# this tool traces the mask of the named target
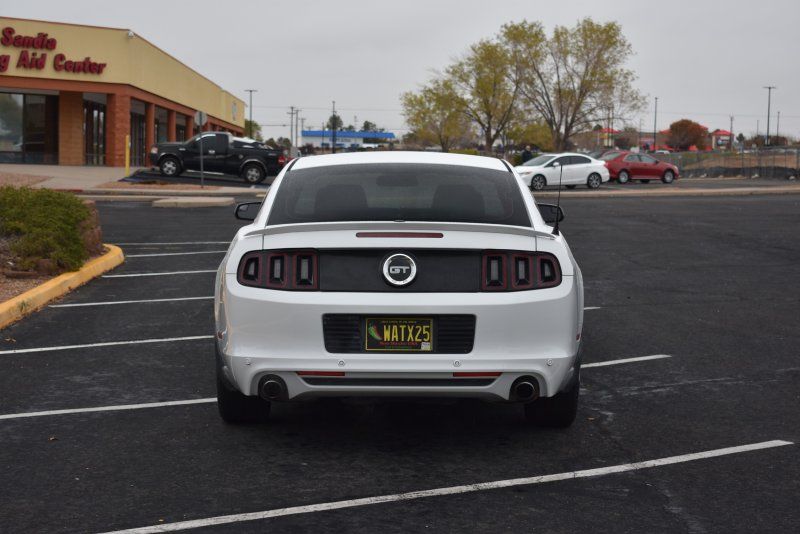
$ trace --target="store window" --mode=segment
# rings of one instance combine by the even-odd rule
[[[58,123],[58,97],[54,95],[0,93],[0,162],[11,163],[40,163],[53,164],[57,163],[58,151],[57,127]]]
[[[84,101],[84,127],[85,165],[105,165],[105,132],[106,106],[100,103],[91,101]]]
[[[168,138],[168,114],[167,110],[156,106],[155,109],[155,139],[157,143],[167,142]]]
[[[145,135],[146,130],[145,109],[145,104],[140,101],[131,99],[130,126],[130,138],[131,148],[130,153],[132,166],[144,166],[146,161],[146,156]]]
[[[180,142],[184,141],[188,138],[187,135],[186,126],[187,120],[186,116],[178,113],[176,116],[176,141]]]

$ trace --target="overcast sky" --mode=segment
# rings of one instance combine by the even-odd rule
[[[549,31],[555,25],[571,25],[586,15],[600,21],[618,21],[636,53],[628,64],[638,75],[637,88],[648,97],[649,109],[641,118],[644,129],[653,129],[653,97],[659,97],[658,129],[680,118],[691,118],[711,128],[729,128],[729,115],[735,115],[734,132],[755,133],[758,119],[762,135],[766,127],[767,91],[761,87],[774,84],[771,131],[775,133],[777,112],[781,111],[780,132],[800,137],[800,0],[722,1],[707,0],[656,2],[617,0],[610,2],[561,0],[557,2],[416,0],[349,2],[206,1],[176,2],[143,0],[125,1],[37,0],[33,2],[5,2],[2,15],[9,16],[129,28],[246,101],[246,89],[255,88],[253,119],[265,125],[265,136],[288,135],[288,106],[300,107],[308,128],[320,128],[334,100],[346,124],[367,119],[401,135],[407,128],[400,112],[399,95],[424,83],[435,70],[441,70],[477,40],[494,35],[503,23],[525,19],[541,21]]]

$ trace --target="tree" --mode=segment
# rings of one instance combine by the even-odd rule
[[[355,131],[355,127],[351,124],[344,127],[341,129],[344,131],[353,132]]]
[[[342,130],[343,122],[340,116],[336,114],[332,114],[329,118],[326,125],[326,129],[334,130]]]
[[[263,141],[261,125],[255,121],[250,121],[249,119],[245,119],[245,134],[249,137],[256,140]]]
[[[703,149],[706,145],[707,129],[698,123],[687,119],[681,119],[671,124],[669,128],[669,133],[667,143],[674,148],[681,150],[687,150],[694,145],[699,149]]]
[[[593,124],[608,117],[621,118],[627,113],[641,109],[644,100],[632,86],[635,75],[623,66],[633,52],[617,22],[601,23],[585,18],[572,28],[557,26],[549,39],[540,23],[525,21],[503,25],[499,36],[511,58],[512,66],[508,71],[518,87],[522,101],[539,115],[550,130],[555,150],[563,150],[574,133],[590,129]]]
[[[373,131],[377,131],[377,125],[371,121],[365,120],[361,128],[361,131],[371,132]]]
[[[479,126],[485,140],[486,150],[490,151],[495,142],[504,130],[512,116],[518,92],[516,78],[509,77],[507,73],[512,69],[511,57],[507,49],[498,41],[482,40],[471,46],[466,56],[447,69],[447,76],[460,98],[462,113]]]
[[[443,152],[447,152],[456,145],[471,137],[472,131],[470,120],[462,111],[463,103],[458,94],[451,79],[445,78],[436,78],[417,92],[407,92],[401,95],[401,103],[406,121],[415,135],[415,140],[426,145],[439,145]]]
[[[525,121],[516,119],[509,122],[507,129],[507,136],[517,147],[529,145],[535,150],[546,152],[553,150],[552,138],[548,126],[542,122],[538,121]]]

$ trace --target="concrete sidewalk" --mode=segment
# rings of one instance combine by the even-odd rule
[[[68,191],[95,196],[107,195],[117,197],[127,195],[139,196],[143,195],[158,198],[177,196],[256,196],[265,194],[265,189],[253,190],[245,188],[213,185],[201,189],[199,184],[169,184],[165,185],[118,182],[126,176],[125,167],[40,165],[24,164],[0,164],[0,185],[3,185],[2,174],[17,175],[31,180],[25,180],[24,184],[32,187]],[[131,167],[132,174],[145,167]]]

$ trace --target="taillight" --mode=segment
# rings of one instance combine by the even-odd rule
[[[317,290],[319,286],[318,256],[316,251],[301,250],[303,251],[256,251],[245,254],[240,261],[237,273],[237,281],[241,284],[247,286],[283,290]]]
[[[485,251],[482,256],[481,285],[481,291],[516,291],[547,288],[559,285],[562,279],[560,265],[556,257],[552,254],[539,252],[491,251]]]
[[[278,161],[277,159],[279,165],[282,166],[286,164],[286,156],[282,154],[278,157]]]

